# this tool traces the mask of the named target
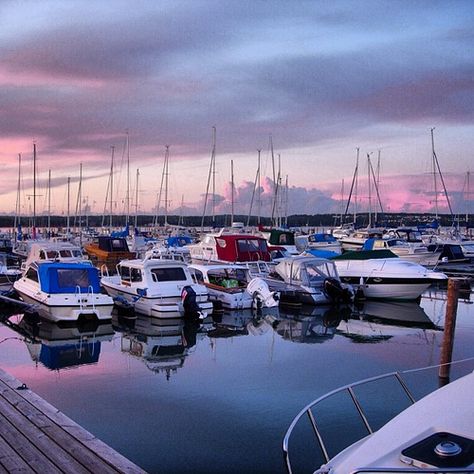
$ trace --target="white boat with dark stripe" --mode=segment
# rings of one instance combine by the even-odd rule
[[[447,277],[444,273],[430,270],[419,264],[403,260],[388,250],[379,250],[375,251],[362,251],[348,252],[333,259],[342,282],[350,284],[367,298],[397,299],[404,300],[415,300],[433,283],[445,281]]]

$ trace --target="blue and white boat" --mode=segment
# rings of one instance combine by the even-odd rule
[[[13,284],[14,288],[22,300],[32,305],[42,317],[55,321],[109,320],[110,320],[113,307],[113,300],[101,291],[99,274],[98,270],[89,263],[79,262],[57,262],[46,261],[42,262],[32,262],[26,268],[22,277]]]

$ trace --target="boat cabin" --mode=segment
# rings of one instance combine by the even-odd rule
[[[90,292],[99,293],[101,292],[100,282],[98,270],[91,265],[80,263],[52,262],[43,262],[38,264],[34,263],[29,266],[26,271],[24,277],[28,280],[39,283],[41,291],[48,294],[86,293]]]
[[[189,246],[192,258],[209,261],[232,262],[245,262],[262,260],[263,261],[271,261],[271,257],[265,237],[248,234],[230,234],[220,233],[218,234],[206,234],[202,240],[197,244]]]

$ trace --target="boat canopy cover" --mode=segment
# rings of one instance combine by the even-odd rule
[[[82,293],[87,292],[91,286],[94,293],[100,293],[101,289],[98,269],[88,264],[76,263],[50,262],[45,262],[38,265],[38,274],[42,291],[52,294],[65,293],[75,293],[78,286]]]
[[[99,249],[104,251],[111,252],[118,252],[129,251],[128,245],[126,239],[120,236],[116,237],[106,236],[99,236],[98,241]]]
[[[275,271],[283,278],[285,282],[297,282],[304,285],[309,285],[320,282],[329,277],[333,278],[337,277],[337,272],[333,263],[326,259],[313,257],[290,257],[283,260],[275,266]]]
[[[346,252],[333,258],[333,260],[360,260],[379,259],[396,258],[400,258],[390,250],[382,249],[380,250],[368,250],[354,251]]]
[[[288,230],[276,229],[272,229],[270,232],[270,236],[268,240],[270,244],[275,245],[295,245],[295,240],[294,233]]]
[[[309,254],[315,257],[323,258],[328,259],[332,259],[339,255],[341,255],[337,253],[329,250],[321,249],[306,249],[304,253]]]
[[[337,240],[333,235],[325,233],[316,233],[308,236],[308,242],[316,243],[331,242],[337,242]]]
[[[166,239],[166,243],[168,247],[181,247],[192,243],[192,239],[190,236],[182,235],[180,236],[173,236],[169,237]]]

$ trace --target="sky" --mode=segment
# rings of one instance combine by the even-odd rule
[[[206,212],[230,213],[233,193],[234,213],[251,214],[272,214],[275,184],[280,169],[280,198],[276,212],[292,214],[338,213],[345,209],[359,155],[357,194],[354,189],[349,212],[375,210],[412,212],[449,211],[440,177],[433,176],[432,128],[436,155],[453,213],[473,212],[470,172],[473,164],[474,136],[474,3],[470,0],[311,1],[217,0],[162,1],[0,0],[0,212],[28,214],[80,212],[98,213],[123,212],[156,213],[161,188],[160,213],[164,213],[165,193],[168,213],[202,215],[207,188],[216,198],[208,197]],[[215,128],[215,172],[207,187]],[[36,146],[36,194],[33,190],[33,142]],[[163,172],[166,145],[169,149],[168,173]],[[368,156],[373,170],[369,191]],[[260,179],[257,179],[258,149],[260,153]],[[111,183],[112,146],[114,151],[114,171]]]

